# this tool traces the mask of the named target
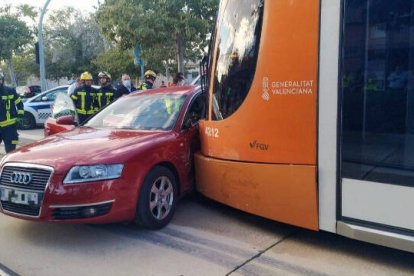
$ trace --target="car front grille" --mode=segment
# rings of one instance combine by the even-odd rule
[[[26,167],[11,166],[7,166],[3,169],[0,180],[0,185],[5,187],[25,189],[26,190],[43,192],[44,191],[52,171],[50,170]],[[32,175],[32,180],[30,183],[26,184],[12,183],[11,179],[13,172],[17,172],[28,173]]]
[[[4,211],[19,215],[35,217],[39,217],[40,215],[44,194],[48,183],[53,172],[53,168],[39,165],[19,163],[12,163],[4,165],[0,178],[0,186],[2,190],[6,189],[11,195],[10,197],[5,199],[2,195],[0,202],[1,207]],[[22,192],[27,194],[22,197],[27,196],[28,193],[37,195],[37,200],[38,204],[35,204],[31,201],[26,201],[26,203],[22,203],[18,200],[16,200],[15,192]],[[14,173],[18,175],[23,175],[27,176],[30,175],[30,182],[27,177],[24,181],[15,181],[17,180],[12,178]]]

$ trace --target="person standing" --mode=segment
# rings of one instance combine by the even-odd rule
[[[116,92],[115,88],[112,86],[111,81],[111,75],[107,72],[103,71],[98,74],[99,81],[101,86],[99,90],[98,91],[95,103],[95,110],[98,111],[115,100]]]
[[[98,91],[92,87],[93,79],[92,75],[88,71],[81,74],[80,80],[84,82],[83,85],[75,89],[75,90],[71,97],[75,105],[79,120],[79,124],[85,122],[88,118],[96,113],[94,102],[95,102]]]
[[[126,95],[132,92],[137,90],[132,84],[130,77],[128,74],[123,74],[121,79],[121,83],[118,88],[116,92],[116,98],[118,98],[124,95]]]
[[[152,89],[154,85],[155,79],[156,81],[156,76],[155,72],[151,70],[147,70],[144,75],[144,83],[143,83],[137,88],[140,90],[145,90]]]
[[[178,72],[173,79],[173,83],[172,86],[182,86],[186,83],[185,82],[184,74],[180,72]]]
[[[17,94],[15,88],[7,87],[4,85],[5,79],[5,72],[0,71],[0,135],[0,144],[3,140],[5,147],[6,154],[12,151],[16,148],[18,142],[17,123],[21,118],[24,114],[24,109],[23,104],[21,98]]]
[[[75,89],[83,85],[82,80],[81,82],[80,78],[78,78],[69,86],[68,91],[68,95],[70,96],[74,93]]]

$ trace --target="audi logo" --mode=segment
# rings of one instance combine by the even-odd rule
[[[10,178],[11,183],[20,184],[28,184],[32,181],[32,177],[31,173],[23,172],[13,172]]]

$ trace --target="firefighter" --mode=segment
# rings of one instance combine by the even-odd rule
[[[111,81],[111,75],[107,72],[103,71],[98,74],[99,81],[101,85],[100,89],[99,89],[96,97],[95,106],[95,110],[98,111],[115,100],[116,92],[115,88],[112,86]]]
[[[180,111],[180,109],[183,103],[183,100],[179,98],[180,99],[171,98],[173,97],[166,96],[164,99],[164,103],[166,110],[167,114],[170,116],[175,113]]]
[[[89,72],[85,72],[80,75],[80,80],[84,82],[83,85],[75,89],[75,90],[71,97],[74,102],[78,116],[79,120],[79,124],[85,122],[88,118],[96,113],[95,102],[98,91],[92,87],[93,77]]]
[[[156,75],[154,71],[150,70],[149,70],[145,72],[144,77],[145,82],[141,84],[138,88],[140,90],[145,90],[152,89],[155,81],[156,79]]]
[[[15,88],[8,87],[4,86],[5,78],[4,72],[0,71],[0,95],[1,99],[0,114],[0,144],[3,140],[5,147],[6,154],[8,153],[16,148],[18,142],[17,123],[22,118],[24,114],[24,110],[23,105],[21,98],[17,94]]]

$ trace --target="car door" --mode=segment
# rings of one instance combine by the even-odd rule
[[[45,123],[45,127],[44,132],[46,136],[52,135],[60,132],[73,129],[78,123],[78,118],[74,104],[71,98],[65,93],[58,93],[52,106],[51,113],[51,117],[48,118]]]
[[[43,124],[51,115],[51,107],[57,95],[62,93],[66,93],[67,89],[66,87],[61,87],[63,88],[57,88],[36,97],[32,100],[28,102],[25,103],[25,107],[29,112],[33,114],[36,121],[36,124]]]
[[[202,98],[202,93],[197,93],[190,102],[182,121],[180,137],[179,139],[184,148],[182,159],[185,165],[185,173],[188,180],[188,187],[185,187],[186,190],[191,188],[195,182],[195,176],[194,153],[200,149],[200,144],[198,126],[198,121],[203,115],[205,111],[205,103]]]

